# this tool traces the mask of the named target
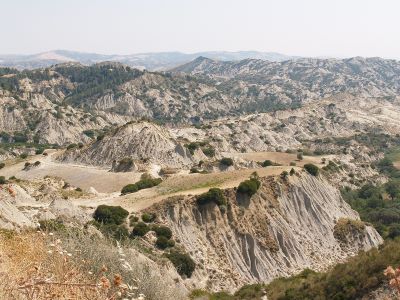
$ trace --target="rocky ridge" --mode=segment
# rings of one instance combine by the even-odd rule
[[[306,268],[321,270],[363,250],[379,245],[383,240],[371,226],[366,226],[362,234],[349,233],[346,241],[338,241],[334,235],[335,224],[341,217],[359,221],[359,215],[341,198],[340,193],[324,179],[302,174],[291,178],[288,182],[269,177],[262,180],[262,187],[251,199],[239,197],[234,190],[226,190],[225,195],[228,202],[225,210],[215,204],[208,204],[199,207],[194,198],[178,198],[155,205],[149,210],[157,213],[160,219],[172,229],[174,235],[191,255],[198,265],[194,278],[198,288],[206,288],[212,290],[233,290],[245,283],[268,282],[277,277],[295,274]]]

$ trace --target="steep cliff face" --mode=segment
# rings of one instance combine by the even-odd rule
[[[161,220],[170,226],[177,240],[179,240],[197,263],[197,270],[192,281],[194,286],[210,288],[212,290],[232,290],[246,283],[267,282],[275,278],[296,273],[305,268],[320,270],[345,259],[361,250],[376,246],[383,241],[373,227],[365,226],[361,232],[347,232],[344,240],[338,240],[334,234],[335,225],[339,219],[359,220],[359,216],[344,201],[337,190],[323,179],[304,174],[298,176],[293,176],[287,181],[270,177],[262,179],[262,185],[257,193],[251,199],[236,194],[235,190],[226,190],[225,195],[228,201],[226,208],[211,204],[199,207],[194,198],[184,199],[174,199],[151,208],[157,212]]]

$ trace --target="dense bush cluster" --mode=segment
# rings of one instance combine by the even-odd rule
[[[233,295],[223,291],[212,293],[210,293],[204,290],[194,290],[190,295],[190,299],[199,299],[222,300],[260,300],[264,299],[265,294],[266,286],[262,284],[249,284],[251,285],[246,285],[236,291]]]
[[[73,66],[60,66],[55,67],[55,71],[64,76],[76,84],[74,88],[68,93],[66,98],[67,102],[76,105],[81,104],[83,99],[87,99],[96,95],[102,95],[107,91],[115,89],[116,86],[133,79],[143,74],[141,71],[128,67],[113,65],[112,69],[109,65],[95,65],[84,68]]]
[[[0,176],[0,184],[6,184],[7,182],[7,181],[4,176]]]
[[[148,223],[154,222],[156,218],[156,215],[153,213],[143,213],[141,217],[143,221],[143,222]]]
[[[89,223],[96,227],[106,236],[114,239],[121,240],[125,239],[129,237],[129,232],[125,224],[126,219],[129,214],[126,210],[119,206],[113,206],[101,205],[96,208],[93,216],[95,220]]]
[[[198,205],[203,205],[211,203],[214,203],[220,206],[222,205],[226,205],[226,200],[222,190],[218,188],[211,188],[209,191],[198,196],[196,201]]]
[[[96,209],[93,216],[96,221],[100,223],[107,224],[112,224],[121,225],[125,220],[129,214],[129,212],[121,207],[119,206],[115,206],[101,205],[96,208]]]
[[[162,178],[153,178],[147,175],[142,175],[142,176],[141,180],[133,184],[129,184],[127,185],[122,188],[121,193],[123,195],[136,192],[142,189],[150,188],[158,185],[162,182]]]
[[[190,278],[195,269],[196,265],[195,263],[189,255],[185,253],[180,252],[176,250],[171,250],[170,253],[166,254],[166,256],[172,263],[175,267],[177,271],[181,276],[185,275],[186,277]]]
[[[381,186],[375,186],[371,184],[366,184],[357,190],[353,190],[346,188],[341,190],[343,198],[350,204],[352,208],[359,212],[362,220],[372,223],[377,230],[384,238],[388,237],[393,238],[397,236],[399,232],[400,222],[400,186],[399,182],[393,180]],[[383,198],[386,193],[392,199],[388,201]]]
[[[170,228],[166,226],[162,225],[154,225],[153,227],[152,225],[152,230],[155,232],[158,237],[165,237],[167,239],[171,239],[172,237],[172,232]]]
[[[141,237],[145,235],[146,233],[150,231],[150,227],[145,223],[143,222],[138,222],[134,227],[131,234],[132,237]]]
[[[317,176],[319,173],[319,169],[316,165],[309,163],[311,164],[306,164],[304,165],[304,169],[310,174],[314,176]]]
[[[261,184],[257,174],[253,174],[250,179],[244,181],[240,183],[237,189],[237,192],[241,194],[244,194],[250,197],[256,193],[259,188]]]
[[[227,167],[232,166],[234,163],[232,159],[230,158],[225,157],[220,160],[220,164]]]
[[[272,166],[275,164],[270,160],[265,160],[265,161],[261,163],[262,167],[265,167]]]
[[[373,248],[366,252],[361,252],[344,264],[339,264],[329,271],[325,273],[318,273],[308,270],[304,271],[298,275],[293,277],[277,279],[267,286],[268,299],[275,300],[322,299],[321,300],[336,299],[345,300],[360,299],[371,291],[382,285],[385,280],[383,272],[388,265],[400,265],[400,240],[386,241],[384,245],[379,249]]]

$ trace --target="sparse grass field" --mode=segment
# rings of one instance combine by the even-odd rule
[[[297,166],[302,166],[305,164],[310,163],[317,164],[321,164],[322,158],[331,159],[332,155],[316,156],[304,156],[302,160],[297,160],[297,154],[293,153],[277,152],[255,152],[253,153],[240,153],[236,154],[236,156],[246,160],[258,162],[262,162],[266,160],[270,160],[275,163],[280,164],[284,166],[288,166],[291,162],[295,162]]]

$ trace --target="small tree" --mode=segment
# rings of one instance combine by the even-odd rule
[[[175,245],[175,242],[171,240],[170,240],[163,236],[159,236],[156,241],[156,243],[155,243],[158,248],[163,250],[167,248],[172,247]]]
[[[136,236],[142,237],[150,230],[149,226],[143,222],[138,222],[134,227],[131,234],[131,237],[138,237]]]
[[[249,196],[250,197],[256,193],[259,188],[261,184],[257,173],[255,171],[251,176],[249,180],[246,180],[240,183],[238,187],[237,192],[241,194],[245,194]]]
[[[171,239],[172,237],[172,233],[171,229],[166,226],[161,225],[157,226],[158,225],[154,226],[153,225],[152,229],[156,234],[159,237],[163,236],[164,237],[168,239]]]
[[[95,211],[93,216],[95,220],[101,223],[108,224],[114,224],[119,225],[123,223],[129,214],[129,212],[121,207],[122,206],[115,206],[99,205]]]
[[[152,222],[156,219],[156,215],[153,213],[143,213],[141,217],[143,221],[143,222],[147,223],[151,223]]]
[[[314,176],[317,176],[319,173],[319,169],[316,165],[312,164],[305,164],[304,167],[305,170],[310,174]]]
[[[185,253],[178,252],[173,250],[173,251],[166,255],[167,257],[172,263],[175,267],[177,271],[180,276],[185,275],[189,278],[190,278],[195,269],[196,265],[195,263],[189,255]]]
[[[129,184],[125,186],[124,186],[121,191],[122,196],[123,195],[136,192],[138,191],[138,188],[136,184]]]
[[[298,152],[297,155],[297,159],[301,161],[302,159],[303,161],[303,153],[302,152]]]
[[[210,203],[214,203],[220,206],[221,205],[226,205],[226,200],[222,190],[218,188],[211,188],[209,191],[198,196],[196,201],[198,205],[204,205]]]
[[[233,165],[234,163],[232,159],[231,158],[227,158],[225,157],[220,160],[221,165],[227,166],[228,167]]]
[[[274,166],[272,165],[274,165],[272,161],[270,160],[266,160],[262,163],[262,167]]]

